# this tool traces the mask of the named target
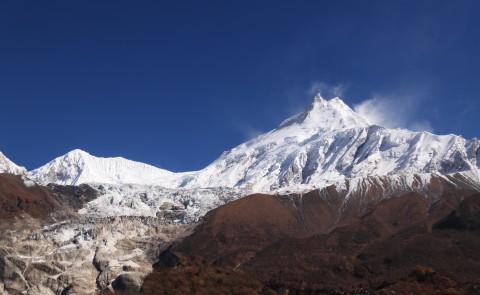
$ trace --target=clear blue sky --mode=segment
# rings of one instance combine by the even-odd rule
[[[377,95],[402,103],[405,98],[412,105],[405,120],[426,120],[436,133],[455,133],[470,137],[480,136],[478,125],[480,74],[480,1],[164,1],[37,1],[7,0],[0,3],[0,149],[18,164],[34,168],[74,148],[80,148],[100,156],[122,156],[176,171],[199,169],[212,161],[223,151],[235,146],[254,134],[272,129],[282,120],[309,104],[312,84],[342,85],[344,100],[352,106]]]

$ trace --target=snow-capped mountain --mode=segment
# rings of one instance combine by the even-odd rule
[[[74,185],[84,183],[96,183],[119,184],[131,183],[134,184],[151,184],[160,183],[165,186],[169,187],[173,186],[174,181],[178,178],[178,174],[146,164],[119,157],[109,158],[95,157],[84,151],[77,149],[57,158],[43,166],[28,173],[29,177],[40,183],[44,184],[53,183],[65,185]]]
[[[80,150],[74,150],[29,173],[0,154],[0,171],[22,174],[23,184],[15,177],[5,176],[16,185],[12,191],[9,185],[0,186],[15,197],[19,190],[51,197],[57,205],[48,216],[56,222],[30,231],[25,230],[26,223],[14,223],[21,225],[21,231],[0,236],[0,242],[8,246],[0,260],[5,266],[4,276],[0,275],[0,294],[6,289],[8,294],[57,294],[61,293],[90,294],[112,287],[117,279],[127,274],[140,283],[142,276],[151,271],[151,265],[157,261],[158,250],[189,233],[212,210],[255,192],[278,192],[273,198],[286,203],[278,207],[290,206],[301,215],[295,215],[306,229],[305,220],[317,220],[313,227],[317,230],[319,225],[331,231],[336,226],[345,226],[345,222],[363,215],[384,200],[399,197],[392,210],[416,213],[418,203],[423,214],[442,211],[454,210],[463,197],[480,191],[480,142],[476,139],[468,140],[456,135],[436,135],[426,132],[415,132],[403,129],[390,129],[373,125],[338,98],[327,100],[317,96],[307,110],[286,120],[275,129],[225,152],[216,160],[200,171],[175,173],[149,165],[121,158],[101,158]],[[24,202],[18,198],[10,200],[14,209],[23,213],[26,206],[41,207],[41,202]],[[271,230],[264,231],[264,223],[259,216],[254,225],[271,237]],[[42,184],[55,183],[61,185],[37,186],[24,176]],[[239,206],[236,210],[246,212],[256,206]],[[277,227],[279,220],[287,220],[282,215],[269,225]],[[390,223],[381,221],[380,227],[390,230]],[[426,201],[410,202],[419,195]],[[276,203],[267,202],[258,206],[269,206]],[[64,215],[69,219],[58,222]],[[380,215],[392,214],[387,210]],[[74,187],[62,185],[83,185]]]
[[[0,153],[0,173],[6,173],[22,175],[26,173],[26,169],[23,167],[19,166],[6,157],[1,151]]]
[[[189,180],[184,180],[185,186],[207,186],[252,187],[254,191],[268,191],[290,187],[322,187],[329,184],[342,183],[347,179],[398,174],[431,173],[447,174],[461,171],[472,170],[476,171],[480,162],[480,141],[476,139],[468,140],[456,135],[435,135],[428,132],[416,132],[403,129],[390,129],[369,124],[367,119],[360,116],[338,98],[327,100],[317,96],[308,110],[285,121],[278,128],[257,137],[221,155],[222,156]]]
[[[76,150],[56,159],[44,166],[29,173],[30,177],[41,183],[75,184],[86,183],[131,184],[156,185],[171,188],[194,188],[217,187],[245,188],[254,191],[266,192],[289,188],[295,189],[321,187],[331,184],[345,183],[345,180],[373,176],[382,176],[400,174],[422,174],[427,173],[446,174],[471,170],[477,173],[480,162],[480,141],[476,139],[468,140],[456,135],[435,135],[428,132],[418,132],[402,129],[390,129],[370,124],[368,120],[351,109],[339,97],[328,100],[316,95],[312,104],[307,110],[284,121],[278,128],[259,136],[224,153],[216,160],[205,168],[197,172],[174,173],[148,165],[119,158],[97,158],[85,152]]]

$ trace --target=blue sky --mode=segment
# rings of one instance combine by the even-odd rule
[[[340,91],[346,103],[359,108],[377,110],[397,126],[429,130],[439,134],[454,133],[470,137],[480,136],[477,115],[480,110],[479,90],[480,84],[480,20],[477,16],[480,6],[478,1],[123,1],[36,1],[9,0],[0,2],[0,149],[18,164],[34,168],[74,148],[80,148],[100,156],[122,156],[176,171],[200,169],[226,150],[254,135],[271,129],[284,119],[309,105],[313,92],[320,90],[329,93]]]

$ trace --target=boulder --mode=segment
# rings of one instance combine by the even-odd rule
[[[142,281],[138,275],[134,273],[124,273],[120,275],[112,282],[112,286],[115,291],[115,293],[120,294],[135,294],[139,292],[141,288],[142,284]]]

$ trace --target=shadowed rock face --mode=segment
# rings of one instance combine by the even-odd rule
[[[480,212],[480,198],[471,197],[463,201],[457,209],[453,211],[442,221],[437,223],[434,227],[437,229],[446,229],[469,230],[480,230],[480,215],[477,213]]]
[[[213,264],[199,257],[189,256],[187,257],[181,257],[181,263],[176,267],[159,267],[146,278],[142,287],[140,294],[187,294],[210,295],[237,294],[270,294],[275,294],[250,274],[243,271]]]
[[[67,207],[77,210],[83,207],[84,204],[89,202],[97,198],[99,194],[97,190],[86,184],[84,184],[77,186],[71,186],[69,185],[65,186],[61,185],[49,184],[47,187],[60,201],[63,204]]]
[[[183,294],[194,291],[198,294],[222,294],[216,292],[225,288],[232,294],[339,294],[343,292],[355,294],[412,294],[477,294],[480,283],[480,227],[480,194],[464,188],[444,187],[433,197],[426,192],[422,194],[417,192],[403,193],[383,199],[364,195],[350,195],[347,199],[332,188],[303,195],[280,196],[254,195],[235,201],[210,212],[196,229],[194,233],[169,249],[183,261],[173,268],[159,267],[145,279],[143,294]],[[236,282],[233,286],[227,277],[218,281],[217,273],[236,274]],[[187,276],[193,274],[195,279],[181,283],[178,278]],[[248,285],[250,289],[242,291],[239,287]]]
[[[0,220],[10,220],[21,219],[25,217],[30,217],[41,223],[52,221],[52,217],[56,219],[64,219],[71,216],[74,211],[82,207],[83,204],[96,198],[98,193],[88,185],[74,186],[61,186],[57,185],[41,186],[36,184],[31,181],[22,179],[20,175],[4,174],[0,174]],[[1,227],[6,229],[14,224],[10,223],[2,223]]]
[[[6,220],[10,220],[21,215],[26,214],[34,218],[42,219],[46,219],[53,211],[62,207],[61,201],[57,199],[52,192],[44,187],[38,186],[32,183],[30,187],[26,185],[20,176],[8,174],[0,174],[0,219]]]

